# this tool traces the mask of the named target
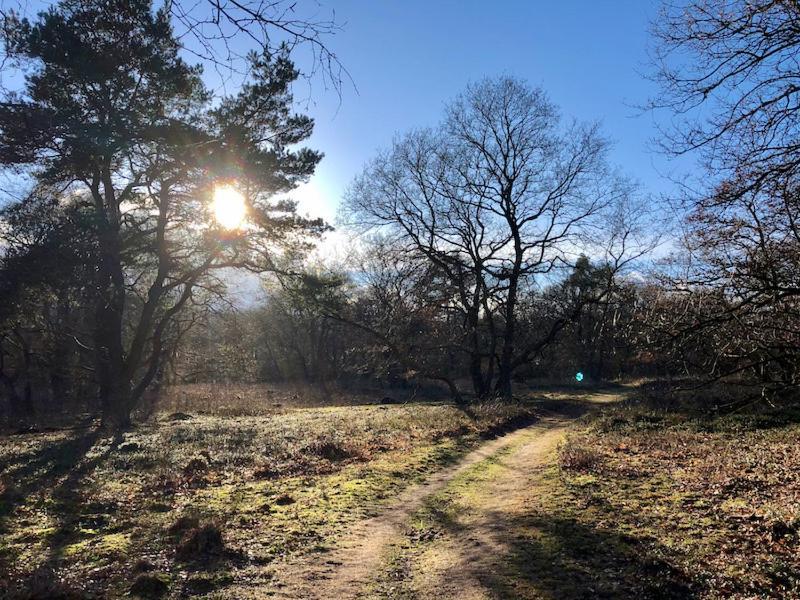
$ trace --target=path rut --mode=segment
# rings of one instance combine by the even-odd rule
[[[423,506],[426,500],[446,487],[455,477],[488,458],[510,447],[515,447],[510,459],[520,475],[494,484],[497,489],[488,491],[494,499],[490,518],[476,520],[463,539],[452,539],[445,554],[450,554],[450,566],[432,570],[431,577],[420,583],[427,591],[420,590],[420,595],[441,598],[471,598],[483,597],[479,592],[480,569],[491,567],[484,558],[502,552],[502,527],[498,528],[498,514],[516,509],[528,486],[528,480],[536,470],[542,467],[544,457],[560,438],[571,421],[585,410],[560,411],[543,418],[531,425],[486,442],[465,456],[461,461],[430,476],[424,483],[410,487],[398,496],[395,503],[376,516],[356,523],[335,549],[325,554],[308,555],[283,564],[278,568],[270,590],[270,597],[301,599],[344,599],[370,597],[369,586],[380,580],[387,552],[403,542],[405,527],[411,516]],[[603,403],[616,400],[616,395],[598,394],[588,398],[593,403]]]

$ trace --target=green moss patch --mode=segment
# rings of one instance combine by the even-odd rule
[[[482,440],[480,435],[532,414],[529,406],[496,404],[475,407],[468,413],[448,404],[423,404],[285,409],[267,414],[218,416],[196,414],[181,419],[161,415],[117,441],[88,430],[12,436],[0,440],[0,459],[6,467],[0,478],[0,542],[1,596],[6,589],[25,590],[34,572],[46,571],[78,591],[108,597],[125,597],[137,575],[169,574],[170,582],[162,597],[171,598],[186,594],[225,597],[229,586],[270,580],[270,562],[290,554],[322,551],[334,545],[347,524],[383,509],[403,489],[453,461]],[[218,526],[225,548],[214,561],[189,560],[180,553],[181,535],[170,533],[170,527],[186,514]],[[149,565],[146,574],[135,571],[140,564]]]

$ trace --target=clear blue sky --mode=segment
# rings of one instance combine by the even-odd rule
[[[307,112],[316,118],[316,129],[310,145],[326,153],[310,186],[298,193],[304,207],[331,218],[345,186],[377,149],[388,146],[394,134],[411,128],[436,124],[446,103],[470,81],[487,76],[506,74],[520,77],[544,88],[566,117],[601,121],[605,134],[615,142],[612,159],[629,176],[639,181],[646,192],[657,194],[669,191],[674,186],[663,175],[677,173],[676,166],[649,149],[648,141],[656,134],[653,114],[641,114],[634,106],[645,102],[655,89],[641,74],[647,70],[648,23],[658,8],[658,0],[591,1],[587,0],[482,2],[478,1],[414,1],[322,0],[321,15],[332,5],[345,30],[330,39],[331,46],[348,69],[359,92],[346,85],[341,101],[332,91],[324,92],[317,81]],[[296,96],[303,97],[307,91],[301,85]]]
[[[665,175],[678,176],[691,169],[690,159],[675,165],[650,149],[649,140],[656,135],[654,115],[635,109],[657,90],[641,74],[647,71],[648,25],[658,8],[660,0],[482,0],[298,0],[300,16],[315,10],[321,18],[330,16],[332,8],[344,29],[327,40],[348,70],[358,91],[346,83],[341,98],[332,90],[324,90],[321,80],[314,81],[310,91],[302,81],[297,84],[296,97],[303,102],[299,108],[316,118],[316,130],[308,145],[326,154],[311,183],[296,193],[302,209],[333,221],[339,201],[346,186],[378,149],[387,147],[396,133],[438,123],[445,104],[470,82],[486,76],[515,75],[544,88],[566,118],[601,121],[605,134],[615,142],[611,159],[649,194],[667,193],[675,187]],[[32,14],[53,0],[31,0],[26,4]],[[212,88],[219,83],[211,69],[206,70]]]

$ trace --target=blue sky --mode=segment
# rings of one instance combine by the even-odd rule
[[[658,195],[676,189],[669,177],[679,178],[691,168],[691,157],[676,165],[652,150],[650,140],[656,135],[655,116],[636,109],[658,90],[642,74],[647,72],[648,24],[658,10],[660,0],[506,0],[493,2],[473,0],[299,0],[298,5],[301,16],[315,10],[320,18],[329,17],[333,9],[343,30],[327,40],[349,72],[355,86],[345,84],[340,97],[317,79],[310,84],[298,82],[296,92],[300,110],[316,118],[316,130],[308,145],[326,154],[311,182],[295,193],[303,211],[333,221],[344,189],[376,151],[389,145],[394,135],[415,128],[437,124],[445,104],[471,82],[487,76],[514,75],[542,87],[562,110],[563,117],[601,121],[605,135],[615,142],[611,157],[624,173],[641,184],[643,192]],[[52,3],[47,0],[32,0],[26,5],[31,14]],[[206,71],[210,86],[220,83],[211,69]],[[299,67],[304,68],[302,53],[297,55]]]
[[[648,23],[658,9],[658,0],[590,1],[586,0],[481,2],[477,1],[391,1],[344,0],[327,3],[323,0],[320,15],[333,6],[344,30],[329,40],[331,46],[349,71],[358,90],[345,86],[341,101],[333,91],[324,91],[320,82],[313,83],[310,105],[302,107],[316,119],[316,129],[310,145],[326,155],[311,183],[296,193],[303,209],[331,219],[349,181],[379,148],[387,147],[396,133],[437,123],[446,103],[471,81],[493,75],[514,75],[544,88],[566,117],[601,121],[605,134],[615,142],[611,158],[629,176],[640,182],[645,193],[668,193],[674,187],[667,176],[679,176],[680,168],[652,150],[648,141],[656,134],[654,115],[635,109],[657,90],[641,74],[647,71]],[[308,91],[299,84],[297,97],[304,98]]]

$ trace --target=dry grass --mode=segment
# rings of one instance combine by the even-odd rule
[[[449,404],[363,405],[298,408],[315,400],[270,406],[253,388],[234,406],[230,387],[220,392],[221,401],[204,404],[203,395],[214,390],[186,390],[189,400],[167,400],[146,422],[117,442],[87,429],[0,437],[0,596],[25,597],[32,582],[108,597],[126,596],[135,580],[143,589],[149,587],[168,598],[207,594],[225,598],[227,587],[269,578],[269,564],[281,555],[318,550],[331,542],[346,524],[376,510],[405,487],[447,464],[490,433],[531,417],[530,407],[496,404],[475,407],[469,414]],[[198,406],[211,407],[219,414],[198,413]],[[213,561],[196,560],[202,556],[218,558]]]
[[[291,409],[330,406],[345,406],[377,404],[387,398],[400,404],[416,397],[440,398],[445,397],[439,389],[428,389],[415,393],[414,388],[396,389],[384,389],[372,386],[352,386],[344,389],[335,385],[311,385],[299,383],[269,384],[188,384],[168,387],[162,391],[155,404],[155,411],[163,413],[184,413],[211,414],[219,416],[253,416],[277,414]]]
[[[649,404],[612,409],[566,443],[560,452],[561,486],[553,505],[584,528],[616,536],[637,548],[638,554],[649,555],[690,586],[693,595],[702,598],[777,598],[800,597],[800,438],[800,415],[788,409],[775,412],[754,412],[712,417],[678,411],[653,410]]]

